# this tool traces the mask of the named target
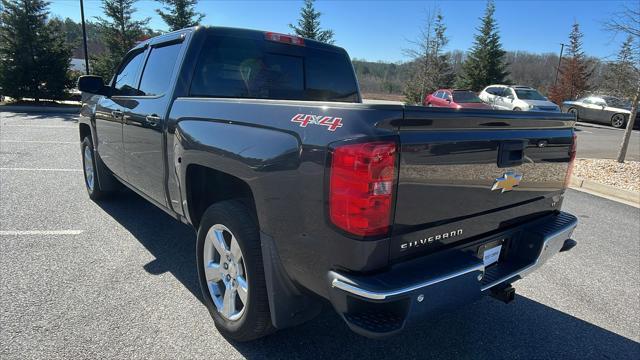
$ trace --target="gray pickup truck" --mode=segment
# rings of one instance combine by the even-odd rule
[[[459,110],[363,103],[349,56],[341,48],[289,35],[240,29],[195,27],[159,36],[139,44],[126,55],[109,84],[94,75],[79,79],[79,89],[86,93],[79,126],[86,189],[95,201],[125,186],[197,231],[197,271],[205,304],[222,335],[241,341],[256,339],[278,329],[296,325],[317,316],[324,304],[330,304],[352,330],[368,337],[380,337],[393,334],[438,312],[461,307],[487,293],[508,303],[515,295],[511,284],[553,256],[576,245],[570,237],[577,223],[576,217],[560,210],[575,156],[574,116],[557,113],[533,113],[468,109]]]

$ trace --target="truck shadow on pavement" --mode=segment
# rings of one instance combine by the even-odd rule
[[[15,118],[23,123],[26,122],[44,120],[49,120],[54,119],[60,121],[63,123],[78,123],[79,118],[79,114],[75,113],[72,114],[68,113],[33,112],[25,113],[14,113],[6,112],[8,113],[2,113],[1,119],[6,120],[11,120]]]
[[[634,341],[525,297],[518,295],[515,301],[506,305],[489,298],[485,298],[456,312],[440,316],[419,326],[407,329],[397,336],[380,340],[367,339],[351,332],[335,312],[327,306],[321,315],[309,322],[295,328],[282,330],[262,339],[249,343],[229,342],[247,359],[314,359],[360,358],[367,359],[385,358],[424,359],[515,359],[585,359],[589,358],[636,359],[640,356],[640,344]],[[197,298],[202,301],[195,265],[195,232],[189,227],[180,223],[130,191],[124,191],[114,202],[101,202],[100,206],[131,233],[156,259],[142,266],[150,274],[169,272],[177,279]]]

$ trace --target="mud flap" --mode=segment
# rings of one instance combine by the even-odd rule
[[[315,317],[321,312],[322,304],[320,300],[311,295],[304,294],[291,281],[281,263],[274,241],[272,237],[261,232],[261,244],[267,290],[272,323],[276,328],[280,329],[295,326],[303,323]]]

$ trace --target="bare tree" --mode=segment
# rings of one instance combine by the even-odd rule
[[[408,103],[421,103],[427,94],[439,88],[451,86],[454,76],[449,59],[449,54],[444,52],[444,48],[447,44],[448,40],[445,34],[446,28],[443,17],[438,8],[433,12],[429,11],[424,27],[422,28],[417,40],[411,42],[412,48],[404,50],[405,54],[414,59],[411,74],[405,85],[404,94]]]
[[[637,58],[637,55],[640,50],[640,7],[633,8],[626,4],[621,11],[615,14],[605,25],[605,29],[614,33],[614,35],[621,33],[626,34],[631,40],[634,57],[634,60],[630,61],[633,70],[636,74],[640,74],[640,59]],[[623,163],[625,159],[632,130],[634,126],[638,111],[638,107],[640,98],[640,80],[634,87],[635,90],[632,96],[631,113],[628,120],[627,125],[620,147],[617,159],[618,162]]]

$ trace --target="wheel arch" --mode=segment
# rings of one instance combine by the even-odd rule
[[[209,206],[222,201],[235,199],[240,200],[247,206],[248,210],[252,213],[257,224],[259,224],[257,214],[254,195],[252,190],[248,183],[237,177],[219,170],[214,169],[210,167],[198,164],[191,164],[187,166],[185,177],[186,206],[185,210],[192,225],[196,228],[199,226],[202,216]]]
[[[91,128],[88,124],[84,123],[80,123],[79,126],[79,131],[80,141],[81,141],[86,137],[90,137],[93,144],[94,138],[93,140]]]

